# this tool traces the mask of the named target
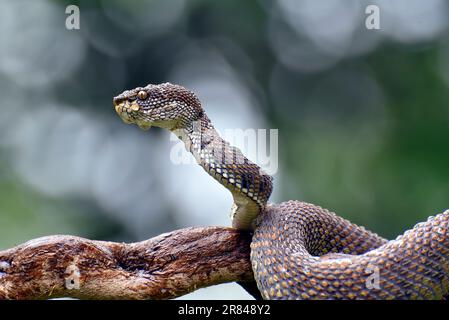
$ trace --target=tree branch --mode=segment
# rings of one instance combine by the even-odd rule
[[[215,227],[181,229],[161,235],[145,241],[129,244],[90,240],[72,236],[51,236],[35,239],[13,248],[0,252],[0,299],[44,299],[56,297],[70,297],[86,299],[166,299],[178,297],[203,287],[232,281],[254,281],[249,256],[251,238],[250,234],[229,228]]]

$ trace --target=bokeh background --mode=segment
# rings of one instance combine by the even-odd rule
[[[112,97],[129,88],[168,81],[186,86],[196,92],[218,129],[274,128],[279,130],[279,169],[275,177],[274,201],[299,199],[321,205],[388,238],[393,238],[416,223],[449,207],[449,2],[442,0],[396,0],[374,1],[349,0],[209,1],[200,0],[122,1],[114,0],[88,1],[0,0],[0,250],[33,238],[51,234],[71,234],[96,239],[119,241],[139,241],[173,229],[197,225],[229,225],[228,214],[232,201],[228,192],[198,167],[170,163],[170,151],[174,144],[168,132],[156,129],[145,132],[121,122],[112,106]],[[200,290],[183,298],[251,298],[238,285],[228,284]],[[80,30],[65,30],[65,7],[70,4],[79,5],[81,13]],[[380,30],[367,30],[365,9],[371,3],[380,7]]]

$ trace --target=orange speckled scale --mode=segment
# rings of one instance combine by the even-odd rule
[[[349,222],[318,206],[297,201],[291,201],[269,206],[258,218],[251,248],[251,258],[253,262],[263,257],[274,258],[276,262],[271,264],[252,264],[261,291],[265,299],[427,299],[440,299],[447,295],[448,291],[449,262],[447,258],[449,243],[446,236],[449,228],[449,212],[445,212],[417,226],[400,237],[389,242],[370,232]],[[273,295],[269,288],[276,287],[277,281],[267,281],[266,276],[275,273],[273,265],[280,265],[289,272],[289,277],[282,281],[294,279],[295,286],[289,286],[283,296]],[[338,255],[334,258],[320,257],[323,252],[342,252],[341,243],[352,243],[351,250],[345,255]],[[286,220],[292,225],[289,229],[295,232],[277,233],[274,241],[270,235],[275,230],[284,230],[280,224]],[[373,270],[378,270],[378,286],[370,286],[370,281],[374,274]],[[322,236],[340,240],[323,242]],[[316,226],[325,232],[313,233]],[[326,249],[316,245],[327,243]],[[294,257],[293,261],[284,257]]]

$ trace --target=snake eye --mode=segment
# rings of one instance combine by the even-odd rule
[[[137,97],[141,100],[142,100],[146,99],[148,95],[147,92],[142,90],[143,91],[139,91],[137,95]]]

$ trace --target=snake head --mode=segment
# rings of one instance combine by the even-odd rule
[[[112,99],[116,111],[126,124],[136,123],[141,129],[146,130],[153,126],[174,130],[180,128],[185,127],[197,120],[202,116],[203,112],[199,99],[190,91],[180,86],[169,83],[165,83],[157,85],[150,84],[145,87],[138,87],[134,89],[125,91]]]

